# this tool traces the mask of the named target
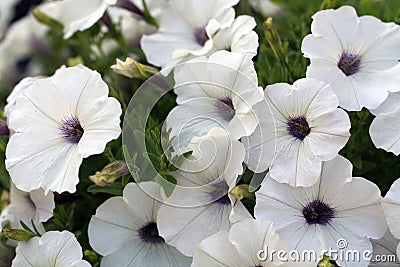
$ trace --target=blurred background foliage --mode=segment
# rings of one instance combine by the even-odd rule
[[[269,17],[252,9],[246,0],[242,0],[236,8],[237,15],[246,14],[256,17],[260,45],[258,54],[254,59],[260,86],[264,87],[277,82],[293,83],[297,79],[305,77],[306,70],[309,60],[303,57],[300,49],[302,40],[310,31],[311,17],[324,4],[334,8],[344,5],[351,5],[355,7],[359,15],[373,15],[385,21],[400,22],[400,0],[340,0],[334,1],[310,0],[274,0],[275,3],[281,5],[281,11],[273,15],[268,25],[274,28],[279,35],[280,42],[274,42],[265,30],[264,23]],[[44,41],[49,45],[49,54],[32,54],[19,63],[20,79],[24,74],[24,68],[29,60],[39,64],[43,75],[51,75],[62,65],[70,65],[81,63],[100,72],[110,87],[110,94],[126,105],[143,80],[122,78],[110,70],[110,66],[114,64],[116,57],[123,60],[128,56],[134,55],[141,63],[146,63],[145,57],[138,47],[130,44],[124,40],[120,32],[120,25],[113,25],[113,29],[107,32],[101,32],[102,21],[87,30],[76,34],[68,40],[64,40],[60,31],[50,29]],[[96,208],[108,198],[114,195],[122,194],[123,185],[134,179],[128,176],[116,181],[112,188],[101,189],[94,187],[88,177],[114,160],[123,160],[121,144],[120,139],[109,144],[104,155],[96,155],[85,159],[80,169],[80,181],[76,194],[56,194],[56,207],[53,218],[45,224],[47,230],[69,230],[75,233],[85,252],[85,257],[97,267],[100,258],[91,250],[86,232],[88,223]],[[362,176],[377,184],[385,194],[394,180],[400,177],[400,166],[397,156],[374,147],[369,136],[369,126],[373,118],[367,109],[362,111],[349,113],[352,124],[350,141],[340,153],[351,161],[354,167],[353,176]],[[151,123],[148,137],[159,145],[160,139],[154,138],[150,132],[161,132],[162,121],[175,104],[175,94],[166,94],[151,113]],[[4,165],[7,137],[0,137],[0,191],[7,190],[9,186],[9,178]],[[17,7],[15,19],[20,18],[34,6],[40,3],[40,0],[30,1],[23,0]],[[4,106],[6,98],[17,81],[10,82],[0,81],[0,107]],[[102,46],[109,39],[118,40],[118,49],[106,53]],[[247,170],[240,183],[248,183],[252,173]],[[255,202],[246,200],[246,205],[251,211]],[[162,162],[162,155],[156,153]]]

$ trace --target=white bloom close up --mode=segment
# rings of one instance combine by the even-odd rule
[[[25,242],[20,242],[16,249],[16,256],[12,263],[12,267],[30,267],[34,266],[47,267],[90,267],[91,265],[86,261],[82,259],[82,249],[74,234],[67,231],[60,232],[54,231],[47,232],[40,237],[34,237]]]
[[[266,178],[256,196],[255,216],[258,220],[263,218],[273,222],[279,235],[291,248],[300,252],[311,249],[320,256],[323,250],[334,249],[343,249],[343,254],[350,250],[354,250],[362,252],[368,250],[372,251],[372,246],[369,238],[378,239],[383,236],[387,228],[381,202],[382,198],[378,187],[373,183],[363,178],[352,177],[352,167],[351,162],[341,156],[337,156],[333,159],[322,164],[321,176],[319,181],[311,187],[292,187],[286,184],[281,184],[270,178]],[[368,266],[369,262],[361,257],[360,261],[343,258],[337,260],[340,266],[350,267]],[[346,244],[341,248],[342,243],[343,238]]]
[[[159,28],[157,33],[143,36],[141,42],[141,46],[149,63],[166,68],[169,66],[173,66],[186,60],[187,57],[205,55],[212,49],[213,45],[212,37],[220,30],[230,26],[234,20],[235,13],[232,7],[237,4],[240,0],[170,0],[158,20]]]
[[[158,216],[158,222],[160,233],[165,239],[167,243],[174,246],[185,255],[193,256],[196,247],[204,238],[223,230],[228,231],[233,222],[247,218],[251,218],[250,214],[242,203],[229,193],[236,184],[237,177],[243,172],[242,164],[245,152],[243,146],[239,141],[231,139],[226,131],[221,128],[213,128],[206,136],[193,138],[190,147],[193,153],[180,167],[177,171],[170,173],[177,179],[177,185],[169,198],[164,198],[165,204],[161,206]]]
[[[250,135],[255,129],[257,125],[256,116],[252,109],[255,104],[263,100],[263,94],[262,90],[258,85],[257,77],[251,57],[244,54],[224,51],[220,51],[215,53],[208,59],[204,57],[200,57],[178,66],[175,71],[175,82],[174,91],[177,95],[177,100],[178,106],[171,110],[166,120],[166,125],[168,129],[172,127],[171,136],[177,136],[173,141],[174,149],[184,151],[194,136],[204,136],[211,128],[218,127],[224,127],[229,133],[231,138],[238,139],[244,136]]]
[[[11,181],[10,186],[10,204],[3,209],[0,216],[0,229],[9,223],[10,228],[22,228],[21,221],[32,229],[34,229],[31,222],[32,220],[40,233],[44,233],[45,230],[41,222],[45,222],[53,216],[53,210],[55,207],[54,196],[53,192],[48,192],[46,196],[44,189],[39,189],[29,192],[25,192],[17,189]]]
[[[306,36],[303,41],[301,49],[305,57],[309,58],[311,63],[307,70],[307,77],[315,78],[330,83],[333,91],[339,96],[339,106],[350,111],[358,111],[365,107],[369,109],[375,109],[386,99],[389,91],[400,91],[398,79],[393,79],[393,73],[389,71],[397,65],[400,58],[400,27],[394,23],[385,23],[373,16],[364,16],[358,17],[354,8],[349,6],[344,6],[335,10],[326,10],[320,11],[313,15],[313,21],[311,27],[312,34]]]
[[[61,193],[65,191],[76,192],[76,185],[79,181],[78,173],[83,158],[103,152],[107,143],[120,135],[120,117],[122,112],[119,102],[114,98],[108,97],[108,87],[99,74],[79,64],[79,66],[68,68],[61,67],[52,77],[37,80],[28,88],[22,91],[16,101],[16,106],[8,118],[9,128],[15,132],[10,138],[6,151],[6,167],[14,183],[19,190],[30,191],[40,188]]]
[[[265,100],[257,104],[255,108],[259,122],[259,126],[251,136],[242,139],[247,151],[245,162],[252,171],[262,172],[269,168],[270,176],[279,182],[287,183],[293,186],[310,186],[317,182],[321,171],[322,161],[333,159],[349,140],[350,119],[344,110],[338,108],[338,99],[327,83],[308,78],[297,80],[293,85],[280,83],[267,86],[265,90]]]
[[[90,244],[96,252],[103,256],[101,264],[102,267],[129,266],[133,267],[146,266],[185,267],[190,265],[191,259],[183,255],[173,247],[165,243],[164,239],[159,235],[157,221],[157,216],[161,203],[156,199],[160,197],[161,187],[154,182],[143,182],[139,184],[131,183],[124,188],[123,197],[112,197],[98,207],[96,213],[92,218],[89,224],[88,232]]]

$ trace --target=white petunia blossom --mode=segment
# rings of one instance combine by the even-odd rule
[[[139,184],[131,183],[124,188],[123,197],[112,197],[98,207],[96,213],[92,218],[89,224],[88,232],[90,244],[96,252],[103,256],[101,263],[102,267],[128,267],[154,266],[177,267],[186,267],[190,265],[191,259],[183,255],[173,247],[165,243],[164,239],[158,234],[157,215],[161,203],[156,199],[159,199],[161,187],[154,182],[143,182]]]
[[[330,83],[333,91],[339,96],[339,106],[350,111],[360,110],[364,107],[375,110],[386,98],[389,91],[400,91],[399,81],[393,78],[393,74],[390,70],[397,65],[400,58],[400,27],[394,23],[385,23],[374,17],[370,16],[358,17],[354,8],[349,6],[344,6],[335,10],[326,10],[320,11],[313,15],[313,21],[311,27],[312,34],[306,36],[302,43],[302,51],[305,57],[309,58],[311,63],[307,70],[307,77],[315,78]]]
[[[250,3],[251,8],[259,12],[260,12],[265,16],[269,16],[274,15],[278,13],[282,10],[282,7],[274,2],[270,0],[249,0],[249,5]]]
[[[87,0],[83,1],[69,0],[63,0],[47,3],[48,6],[52,6],[57,12],[48,12],[47,10],[39,8],[43,13],[52,18],[60,22],[64,26],[63,30],[65,40],[66,39],[70,38],[75,32],[79,31],[83,31],[89,28],[95,24],[99,20],[100,20],[109,6],[116,4],[117,0]]]
[[[231,26],[219,30],[212,39],[213,41],[213,47],[208,54],[209,55],[217,51],[223,50],[240,53],[245,53],[253,56],[257,54],[258,42],[258,37],[257,33],[253,30],[256,26],[256,22],[254,18],[250,16],[243,15],[237,17],[233,22]]]
[[[397,179],[392,185],[390,189],[385,196],[382,202],[382,205],[385,213],[388,226],[390,231],[395,238],[400,239],[400,223],[399,225],[400,219],[400,179]],[[397,249],[397,257],[400,258],[400,244],[398,244]]]
[[[91,265],[86,261],[82,259],[82,249],[75,236],[71,233],[67,231],[60,232],[54,231],[47,232],[40,237],[34,237],[25,242],[20,242],[16,249],[16,256],[12,263],[12,267],[29,267],[33,266],[48,267],[64,267],[68,266],[73,267],[90,267]]]
[[[45,222],[53,216],[53,210],[55,206],[54,197],[52,192],[45,193],[44,189],[39,189],[29,192],[25,192],[17,189],[11,181],[10,186],[10,204],[3,209],[0,215],[0,231],[6,224],[10,224],[10,228],[22,228],[20,221],[24,223],[32,229],[33,229],[32,220],[39,232],[44,233],[45,231],[42,222]]]
[[[221,267],[226,266],[233,267],[256,266],[260,267],[293,266],[317,266],[313,263],[302,263],[296,264],[289,261],[289,255],[282,262],[276,254],[268,254],[272,251],[281,251],[288,252],[289,250],[286,244],[280,239],[271,222],[263,220],[245,219],[233,225],[229,231],[221,231],[203,240],[198,246],[194,255],[193,260],[192,267]],[[261,249],[265,252],[260,253]]]
[[[213,128],[206,136],[193,138],[190,147],[193,153],[180,167],[177,171],[170,173],[177,179],[177,185],[169,198],[164,198],[164,204],[160,208],[157,221],[160,233],[168,244],[174,246],[185,255],[193,256],[196,247],[204,238],[223,230],[228,231],[232,223],[245,218],[252,218],[242,203],[229,193],[236,184],[236,179],[243,171],[242,164],[245,152],[243,146],[239,141],[231,139],[226,131],[221,128]]]
[[[170,0],[158,20],[159,28],[157,33],[143,36],[141,42],[141,46],[149,63],[164,68],[175,65],[186,60],[188,57],[205,55],[213,48],[213,36],[220,30],[230,26],[234,20],[235,13],[232,7],[237,4],[240,0]]]
[[[308,78],[297,80],[293,85],[280,83],[267,86],[265,90],[265,100],[255,106],[260,125],[251,136],[242,139],[247,151],[245,162],[252,171],[262,172],[269,168],[270,176],[279,182],[288,183],[293,186],[310,186],[317,182],[323,161],[329,160],[336,156],[341,148],[346,144],[349,138],[350,121],[346,112],[338,108],[338,99],[327,83]]]
[[[108,87],[97,72],[80,65],[72,68],[61,68],[51,77],[37,80],[28,88],[22,91],[16,101],[16,106],[8,118],[9,128],[15,132],[10,138],[6,151],[6,167],[14,183],[19,190],[30,191],[40,188],[61,193],[65,191],[76,192],[76,185],[79,181],[78,172],[83,158],[103,152],[107,143],[112,140],[118,138],[121,132],[120,125],[121,108],[119,102],[114,98],[108,97]]]
[[[394,237],[388,229],[385,234],[382,238],[377,240],[371,239],[373,249],[371,257],[371,262],[369,267],[396,267],[400,265],[400,262],[397,255],[397,248],[400,241]]]
[[[166,120],[166,124],[167,128],[172,128],[171,136],[177,136],[173,141],[174,148],[184,150],[194,136],[204,136],[211,128],[218,127],[224,127],[229,133],[232,138],[237,139],[251,134],[255,129],[257,125],[257,120],[252,108],[256,103],[263,100],[263,94],[262,89],[258,86],[257,75],[250,57],[240,53],[235,53],[224,51],[220,51],[213,54],[209,59],[202,57],[197,58],[177,67],[175,71],[175,82],[174,91],[177,95],[177,100],[178,106],[173,109],[169,114]]]
[[[266,219],[273,222],[280,237],[292,248],[301,252],[310,249],[321,255],[323,250],[336,249],[346,254],[349,250],[362,252],[367,250],[372,251],[372,246],[369,238],[378,239],[383,236],[387,228],[385,217],[381,204],[382,199],[379,188],[373,183],[363,178],[352,177],[352,165],[347,159],[339,156],[331,160],[323,163],[319,182],[311,187],[296,188],[286,184],[281,184],[270,178],[266,178],[256,195],[255,218],[260,219]],[[368,266],[369,262],[361,257],[360,261],[344,258],[338,258],[338,265],[343,266]]]

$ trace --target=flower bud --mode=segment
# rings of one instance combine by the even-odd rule
[[[129,173],[129,170],[127,164],[123,161],[116,161],[111,163],[104,167],[101,171],[97,171],[94,175],[89,176],[89,179],[97,185],[100,186],[104,186],[104,185],[113,183],[116,179],[124,175]]]
[[[60,22],[50,17],[41,11],[37,8],[34,8],[32,12],[36,20],[43,24],[48,26],[54,30],[58,31],[62,31],[64,27]]]
[[[22,229],[3,229],[2,231],[2,235],[10,239],[18,241],[26,241],[30,239],[35,236],[37,236],[33,233]]]
[[[255,193],[253,192],[249,192],[249,185],[245,184],[237,185],[237,186],[231,190],[230,194],[234,196],[239,200],[241,200],[244,198],[250,199],[251,200],[255,200]]]
[[[136,78],[145,80],[157,73],[159,71],[155,68],[144,64],[142,64],[133,59],[129,57],[127,57],[125,61],[122,61],[118,59],[116,59],[117,64],[111,66],[112,70],[117,73],[127,77],[130,78]]]

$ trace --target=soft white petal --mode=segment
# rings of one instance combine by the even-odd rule
[[[161,207],[159,211],[157,223],[159,227],[160,235],[164,237],[165,241],[169,244],[177,248],[182,254],[189,256],[193,256],[196,247],[204,238],[223,230],[228,231],[231,225],[229,218],[231,211],[231,207],[228,205],[222,205],[218,203],[212,203],[207,205],[196,207],[183,208],[168,206],[166,205]]]
[[[381,148],[396,155],[400,155],[400,125],[398,122],[398,118],[400,110],[395,110],[394,112],[388,113],[383,113],[378,115],[372,122],[370,126],[369,133],[373,143],[377,148]]]

